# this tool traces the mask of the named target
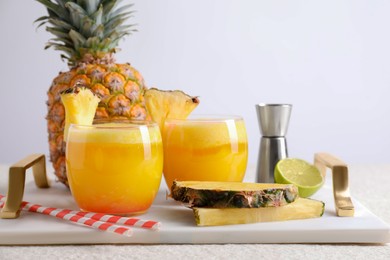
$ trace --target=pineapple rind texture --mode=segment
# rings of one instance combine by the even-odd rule
[[[280,207],[252,208],[206,208],[194,207],[193,212],[195,217],[195,221],[198,226],[212,226],[225,225],[242,224],[266,222],[282,221],[315,218],[321,217],[324,212],[325,206],[324,202],[306,198],[299,198],[295,201],[287,205]]]
[[[48,92],[48,100],[47,104],[48,110],[47,120],[48,126],[50,154],[50,159],[53,164],[57,178],[62,182],[67,185],[67,181],[65,165],[65,144],[64,140],[65,118],[65,110],[60,97],[60,93],[69,88],[76,86],[82,86],[91,90],[100,100],[94,119],[117,118],[125,118],[141,120],[148,120],[149,118],[144,103],[143,92],[145,88],[144,81],[140,73],[128,64],[113,64],[109,66],[102,64],[87,64],[74,68],[67,72],[60,73],[53,81],[52,85]]]
[[[230,208],[250,208],[273,207],[278,207],[286,205],[295,201],[298,197],[298,189],[295,185],[289,184],[264,184],[252,183],[230,182],[208,182],[174,181],[171,191],[172,198],[185,204],[190,207]]]

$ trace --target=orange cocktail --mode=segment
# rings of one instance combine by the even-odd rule
[[[74,198],[81,210],[95,212],[115,214],[136,214],[145,212],[151,205],[158,191],[162,175],[163,155],[161,136],[158,126],[153,123],[142,122],[138,123],[114,123],[86,126],[72,125],[69,130],[66,153],[67,172],[71,191]]]
[[[216,117],[206,116],[192,118],[185,120],[166,120],[163,132],[164,156],[164,177],[169,188],[171,188],[174,180],[189,181],[242,181],[246,171],[248,152],[246,131],[244,122],[241,117],[225,116],[227,117]]]

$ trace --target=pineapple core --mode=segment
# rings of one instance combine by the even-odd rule
[[[92,125],[98,104],[99,104],[100,99],[92,93],[92,91],[86,88],[76,86],[76,87],[68,89],[61,93],[61,100],[65,108],[65,121],[64,140],[67,141],[67,135],[70,124]]]

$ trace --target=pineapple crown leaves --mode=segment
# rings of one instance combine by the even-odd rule
[[[49,15],[40,17],[33,22],[38,23],[38,28],[46,24],[46,30],[55,36],[46,44],[45,49],[52,48],[63,52],[61,58],[67,60],[69,66],[74,66],[84,61],[85,55],[89,59],[104,59],[107,54],[115,53],[120,39],[135,32],[134,24],[127,25],[123,23],[133,16],[134,11],[129,10],[134,4],[126,4],[119,7],[121,0],[35,0],[43,4],[47,9]]]

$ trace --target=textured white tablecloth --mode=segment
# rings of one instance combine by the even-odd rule
[[[214,259],[314,259],[383,259],[390,259],[390,244],[380,245],[361,245],[295,244],[225,244],[223,245],[88,245],[74,246],[70,245],[64,246],[0,246],[0,260],[7,259],[121,259],[195,259],[201,258]],[[351,195],[386,222],[390,224],[390,165],[349,165]]]

